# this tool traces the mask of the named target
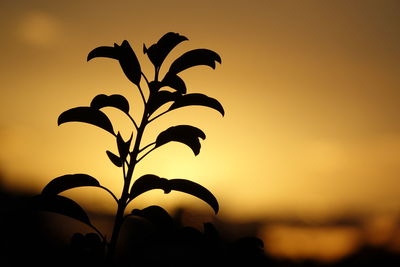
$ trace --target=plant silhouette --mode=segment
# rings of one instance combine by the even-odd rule
[[[219,207],[217,200],[211,192],[201,185],[187,179],[166,179],[150,173],[133,180],[135,168],[139,162],[154,150],[172,141],[181,143],[189,147],[195,155],[199,154],[201,146],[200,140],[206,137],[203,131],[196,127],[189,125],[179,125],[173,126],[159,133],[155,141],[144,145],[142,141],[147,126],[163,115],[177,109],[195,105],[211,108],[224,115],[224,110],[221,104],[215,99],[199,93],[187,93],[185,82],[180,78],[179,73],[194,66],[203,65],[216,69],[216,62],[221,63],[221,57],[213,51],[206,49],[195,49],[187,52],[178,57],[170,66],[164,77],[160,78],[160,70],[164,61],[172,49],[182,42],[188,40],[185,36],[170,32],[162,36],[158,42],[148,47],[144,45],[143,50],[154,67],[154,79],[150,81],[142,71],[140,63],[128,41],[124,40],[120,45],[97,47],[88,54],[87,61],[100,57],[113,59],[118,61],[125,75],[134,86],[139,90],[144,106],[140,121],[136,121],[130,112],[130,104],[124,96],[116,94],[110,95],[101,94],[94,97],[89,106],[78,107],[70,109],[62,113],[58,119],[58,125],[70,122],[81,122],[94,125],[106,131],[115,137],[118,154],[106,150],[107,155],[111,162],[122,171],[123,187],[120,197],[105,187],[95,178],[86,174],[69,174],[54,179],[45,186],[40,195],[34,197],[34,206],[40,210],[53,212],[74,218],[94,229],[98,235],[98,239],[92,235],[87,236],[75,235],[73,239],[75,243],[84,239],[100,242],[104,244],[107,263],[112,264],[120,231],[125,218],[125,212],[128,204],[138,196],[150,190],[161,189],[167,194],[173,190],[186,193],[205,201],[217,214]],[[110,241],[92,224],[87,214],[76,202],[58,194],[70,189],[85,186],[99,187],[109,193],[117,203],[117,207]],[[126,141],[114,127],[107,115],[101,110],[106,107],[111,107],[117,109],[126,115],[132,123],[132,134]],[[131,215],[139,216],[145,213],[134,210]],[[171,104],[167,109],[159,110],[165,104]],[[147,95],[143,90],[142,85],[146,85]]]

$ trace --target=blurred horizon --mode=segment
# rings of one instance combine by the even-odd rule
[[[195,208],[191,206],[180,206],[167,210],[177,223],[203,231],[203,224],[210,222],[215,226],[222,239],[229,242],[247,237],[257,237],[264,241],[264,249],[268,256],[278,262],[286,262],[294,266],[307,262],[315,262],[322,266],[340,266],[353,258],[365,261],[389,260],[385,258],[394,255],[400,256],[400,216],[392,214],[349,214],[322,220],[312,220],[289,215],[277,215],[248,219],[243,221],[222,216],[211,215],[207,210]],[[53,213],[45,212],[40,212],[36,214],[41,222],[38,229],[28,227],[47,234],[43,238],[51,238],[53,245],[58,247],[67,245],[73,233],[89,233],[94,231],[82,223],[70,218]],[[0,198],[2,202],[0,206],[1,215],[13,214],[23,206],[24,201],[29,201],[30,194],[3,193],[0,189]],[[107,236],[111,234],[113,214],[98,210],[91,210],[91,206],[83,205],[87,212],[92,222],[101,232]],[[16,217],[22,216],[29,222],[31,214],[27,213]],[[2,223],[16,219],[7,217],[2,219]],[[25,225],[24,221],[15,221],[16,225]],[[31,240],[27,239],[28,245]],[[62,224],[63,228],[58,227]]]

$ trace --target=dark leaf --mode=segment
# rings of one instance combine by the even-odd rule
[[[119,60],[119,62],[123,71],[126,76],[130,81],[138,86],[140,82],[141,78],[141,68],[138,60],[135,54],[128,41],[124,40],[121,45],[114,44],[114,47],[104,46],[93,49],[88,55],[87,59],[88,61],[96,57],[103,57],[115,59]]]
[[[59,116],[58,121],[58,125],[61,125],[62,123],[71,122],[75,121],[88,123],[99,127],[109,132],[114,135],[113,127],[110,121],[106,115],[100,110],[89,107],[77,107],[68,110],[64,112]]]
[[[224,110],[221,104],[215,99],[202,94],[192,93],[194,94],[188,94],[180,96],[176,99],[169,109],[170,110],[176,109],[182,107],[194,105],[197,105],[209,107],[214,109],[218,111],[224,116]]]
[[[217,200],[214,196],[209,190],[197,183],[184,179],[172,179],[170,180],[169,181],[169,187],[173,190],[183,192],[189,194],[198,198],[204,201],[208,204],[214,209],[215,213],[218,213],[219,207],[218,201]]]
[[[257,237],[253,237],[249,236],[251,237],[243,237],[235,241],[235,246],[243,250],[245,249],[249,250],[250,249],[254,251],[263,251],[264,245],[264,244],[263,240]]]
[[[184,70],[194,66],[201,65],[205,65],[209,66],[215,70],[215,61],[221,64],[221,59],[219,55],[213,51],[206,49],[196,49],[187,52],[181,56],[172,63],[170,67],[169,72],[173,74],[176,74]]]
[[[171,127],[164,131],[159,134],[157,138],[155,147],[161,146],[171,141],[181,142],[181,143],[185,144],[190,147],[193,151],[195,155],[199,154],[201,146],[199,139],[200,138],[204,140],[206,137],[203,131],[195,127],[188,125],[180,125]]]
[[[116,94],[108,96],[103,94],[100,94],[95,97],[92,101],[90,105],[92,108],[99,109],[106,107],[114,107],[128,114],[129,112],[129,103],[125,97],[121,95]]]
[[[171,101],[174,101],[180,94],[176,92],[165,91],[163,90],[161,91],[160,91],[152,93],[149,99],[148,104],[148,109],[149,115],[150,115],[163,105]]]
[[[204,201],[212,207],[217,214],[219,207],[218,202],[212,193],[204,187],[194,182],[188,180],[182,179],[173,179],[169,180],[164,178],[161,178],[155,175],[148,174],[138,178],[132,186],[130,193],[130,199],[133,199],[145,192],[155,189],[160,189],[164,190],[164,193],[168,193],[172,190],[183,192],[189,194],[198,198]]]
[[[133,184],[131,188],[130,195],[130,199],[133,199],[145,192],[155,189],[160,189],[164,190],[164,193],[168,193],[171,191],[168,186],[168,180],[164,178],[161,178],[155,175],[149,174],[142,176],[136,180]]]
[[[204,237],[210,242],[216,244],[219,242],[217,241],[221,239],[220,238],[219,234],[217,230],[213,224],[209,222],[207,222],[203,224],[204,232]]]
[[[119,58],[118,54],[114,47],[105,46],[101,46],[94,49],[90,52],[89,53],[87,57],[87,61],[97,57],[104,57],[108,58],[117,59]]]
[[[173,220],[166,210],[159,206],[153,205],[142,209],[136,209],[132,210],[131,215],[141,217],[162,228],[167,228],[172,226],[173,224]]]
[[[93,177],[86,174],[71,174],[69,175],[64,175],[54,179],[46,185],[42,191],[43,196],[44,195],[56,195],[66,190],[78,187],[86,186],[90,186],[99,187],[100,183],[94,178]]]
[[[85,212],[77,203],[70,199],[59,195],[46,194],[42,194],[32,198],[31,204],[34,209],[41,211],[45,211],[52,212],[67,216],[73,218],[82,222],[86,224],[91,225],[89,218]]]
[[[130,81],[138,86],[140,82],[141,78],[141,68],[138,60],[135,54],[128,41],[124,40],[121,45],[122,46],[119,46],[115,44],[114,48],[118,49],[119,61],[122,68],[126,76]]]
[[[131,137],[126,143],[122,138],[122,137],[118,131],[117,138],[117,144],[119,153],[122,161],[124,161],[126,158],[129,152],[131,142],[132,138],[132,134]]]
[[[143,50],[146,55],[147,52],[148,57],[155,67],[157,70],[161,66],[166,57],[174,47],[183,41],[188,40],[185,36],[182,36],[177,33],[170,32],[161,37],[160,40],[155,44],[152,45],[147,49],[145,45]]]
[[[112,163],[118,167],[122,167],[123,163],[123,162],[120,157],[119,157],[113,153],[107,150],[106,152],[108,156]]]
[[[172,88],[178,91],[179,93],[184,94],[185,94],[187,90],[184,81],[177,75],[173,73],[168,72],[163,79],[161,83],[162,83],[162,86],[167,86]]]

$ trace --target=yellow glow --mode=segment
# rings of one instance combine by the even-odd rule
[[[315,227],[311,228],[296,226],[291,226],[278,225],[267,227],[264,231],[263,238],[266,245],[266,250],[273,255],[279,257],[301,260],[308,259],[317,259],[326,262],[334,261],[349,255],[357,250],[360,245],[360,235],[357,229],[349,227]]]
[[[87,173],[99,178],[102,184],[119,193],[122,181],[121,172],[108,161],[104,150],[116,150],[112,138],[99,129],[83,124],[56,125],[58,115],[68,108],[88,104],[96,94],[122,94],[134,101],[132,111],[141,111],[139,95],[125,78],[116,62],[101,59],[86,63],[87,53],[95,47],[129,39],[146,71],[151,73],[151,66],[142,53],[142,43],[151,44],[167,31],[177,31],[191,39],[177,49],[166,62],[190,49],[204,47],[217,51],[224,61],[215,71],[200,67],[181,74],[190,92],[200,92],[219,99],[226,111],[224,119],[215,111],[198,108],[184,110],[168,115],[147,132],[146,141],[152,141],[159,131],[177,123],[192,124],[204,130],[207,136],[199,156],[194,157],[189,149],[180,144],[170,144],[156,151],[142,162],[134,177],[150,172],[168,178],[189,178],[209,188],[221,202],[221,214],[243,220],[260,217],[270,213],[292,213],[301,217],[330,215],[344,210],[397,211],[400,204],[398,178],[400,173],[399,90],[398,60],[400,52],[398,4],[363,3],[363,10],[355,4],[280,2],[203,1],[201,6],[185,1],[173,1],[167,6],[161,1],[136,3],[128,0],[117,6],[102,0],[94,6],[84,3],[74,6],[57,1],[47,7],[24,5],[4,4],[0,20],[2,27],[0,74],[1,81],[0,160],[1,183],[9,190],[38,192],[52,178],[68,173]],[[153,201],[170,206],[186,203],[204,204],[177,194],[165,195],[155,192],[141,200],[144,204]],[[90,203],[103,203],[94,207],[114,209],[107,204],[108,197],[92,192],[82,194],[76,192],[83,202],[90,196]],[[122,129],[127,123],[122,118],[118,121]],[[130,132],[123,130],[124,137]]]

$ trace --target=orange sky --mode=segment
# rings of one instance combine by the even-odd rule
[[[363,211],[398,211],[400,206],[400,129],[399,125],[400,109],[400,5],[397,1],[166,1],[57,1],[2,1],[0,5],[0,25],[2,59],[0,65],[1,104],[0,109],[0,169],[3,185],[9,190],[29,190],[37,192],[51,179],[67,173],[87,173],[98,178],[102,184],[118,192],[122,184],[119,170],[109,162],[104,150],[114,150],[114,140],[103,131],[88,125],[71,123],[57,127],[58,114],[69,108],[88,104],[96,94],[122,94],[132,99],[139,97],[114,61],[106,60],[86,61],[87,53],[95,47],[129,40],[146,70],[151,66],[142,53],[142,43],[152,44],[166,32],[173,31],[188,37],[190,41],[180,45],[166,63],[187,50],[204,47],[219,52],[223,63],[215,71],[200,67],[182,73],[190,93],[198,92],[217,98],[224,106],[227,115],[223,118],[215,111],[199,108],[176,111],[158,122],[159,127],[149,132],[148,141],[158,132],[171,125],[191,124],[204,130],[207,136],[199,156],[195,157],[189,149],[179,144],[168,144],[143,161],[136,174],[154,173],[167,178],[189,178],[209,188],[220,201],[221,214],[238,218],[288,212],[297,216],[317,216],[340,212]],[[138,205],[158,204],[168,206],[178,203],[203,205],[200,201],[178,194],[165,195],[156,191],[140,198]],[[94,189],[82,189],[69,194],[86,193],[84,197],[89,206],[110,208],[111,199]]]

